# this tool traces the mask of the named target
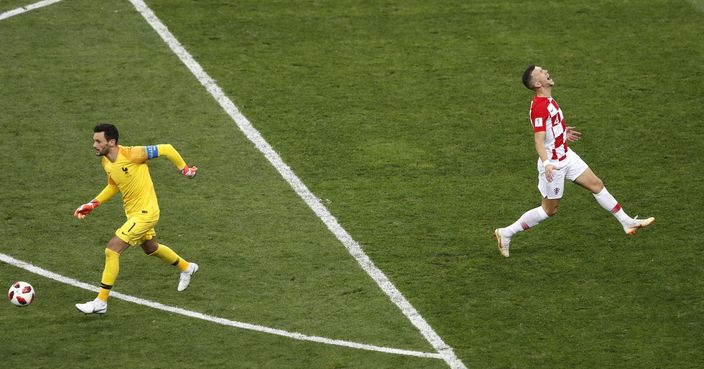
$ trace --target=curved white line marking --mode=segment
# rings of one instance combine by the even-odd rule
[[[344,246],[363,269],[441,356],[444,361],[453,369],[467,369],[455,354],[452,348],[445,343],[442,339],[388,278],[373,262],[366,254],[362,248],[340,224],[337,220],[322,203],[297,176],[261,134],[239,110],[213,79],[206,73],[202,67],[182,45],[147,5],[143,0],[129,0],[136,9],[191,72],[223,109],[233,120],[238,127],[313,211]]]
[[[4,12],[5,13],[0,14],[0,21],[11,17],[17,15],[33,10],[41,8],[61,1],[63,0],[42,0],[42,1],[8,11]]]
[[[110,297],[168,312],[211,322],[222,325],[281,336],[303,341],[307,341],[356,349],[424,358],[442,359],[439,354],[379,346],[309,335],[272,328],[254,324],[230,320],[163,304],[113,291]],[[99,291],[98,287],[66,277],[14,258],[0,252],[0,261],[56,281],[65,284],[95,292]]]
[[[129,0],[135,8],[160,36],[234,121],[242,132],[258,149],[346,248],[362,268],[420,332],[439,354],[421,353],[423,357],[441,358],[453,369],[467,369],[457,357],[451,347],[447,345],[380,269],[375,265],[358,244],[322,203],[295,174],[234,104],[214,81],[185,49],[145,3],[141,0]],[[112,296],[129,301],[142,303],[151,307],[179,314],[187,313],[200,314],[113,292]],[[63,0],[43,0],[36,3],[0,14],[1,20],[62,1]],[[79,287],[94,291],[98,288],[38,268],[38,269],[62,279],[57,281],[70,281],[82,285]],[[300,335],[310,341],[327,340],[334,343],[339,341],[320,337]],[[234,324],[225,324],[247,329],[247,323],[234,322],[223,319],[223,322],[230,322]],[[348,342],[351,347],[378,347]],[[412,351],[389,349],[399,352],[416,353]],[[37,268],[30,264],[16,260],[30,267]],[[279,331],[291,335],[301,334]],[[210,316],[202,314],[202,319]],[[0,255],[15,260],[4,254]],[[217,320],[222,318],[210,317]],[[266,327],[261,329],[272,329]]]

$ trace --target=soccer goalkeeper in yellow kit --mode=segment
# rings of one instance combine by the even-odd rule
[[[154,256],[169,264],[176,266],[181,273],[177,290],[182,291],[187,288],[192,277],[199,269],[197,264],[188,262],[177,254],[167,246],[157,242],[154,228],[158,221],[160,212],[154,188],[147,164],[148,160],[162,156],[167,158],[178,168],[180,173],[190,179],[196,177],[197,167],[188,167],[178,152],[171,145],[137,146],[130,147],[118,145],[119,134],[117,128],[111,124],[100,124],[94,128],[93,141],[96,156],[102,156],[102,166],[107,174],[108,184],[94,199],[78,208],[74,213],[75,218],[82,219],[97,207],[111,198],[119,191],[122,195],[123,205],[128,220],[117,230],[105,249],[105,264],[99,293],[96,299],[82,304],[75,305],[78,310],[87,314],[104,314],[107,310],[107,302],[110,291],[116,281],[119,270],[119,257],[130,246],[139,245],[147,255]]]

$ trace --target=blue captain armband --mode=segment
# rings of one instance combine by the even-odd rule
[[[155,158],[159,156],[158,150],[158,146],[154,145],[149,145],[151,146],[146,146],[147,158],[147,159],[151,159]]]

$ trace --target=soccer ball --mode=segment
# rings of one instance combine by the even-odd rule
[[[8,292],[8,298],[15,306],[22,307],[30,305],[33,301],[35,296],[35,290],[30,284],[26,282],[18,281],[13,284],[10,288]]]

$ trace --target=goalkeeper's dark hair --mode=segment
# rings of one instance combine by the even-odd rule
[[[107,123],[103,123],[98,125],[94,127],[94,133],[103,132],[107,141],[109,141],[113,139],[117,142],[119,141],[119,133],[117,128],[115,125]]]
[[[524,72],[522,77],[522,81],[525,87],[531,90],[535,89],[534,83],[533,85],[532,73],[537,65],[529,65],[525,71]]]

